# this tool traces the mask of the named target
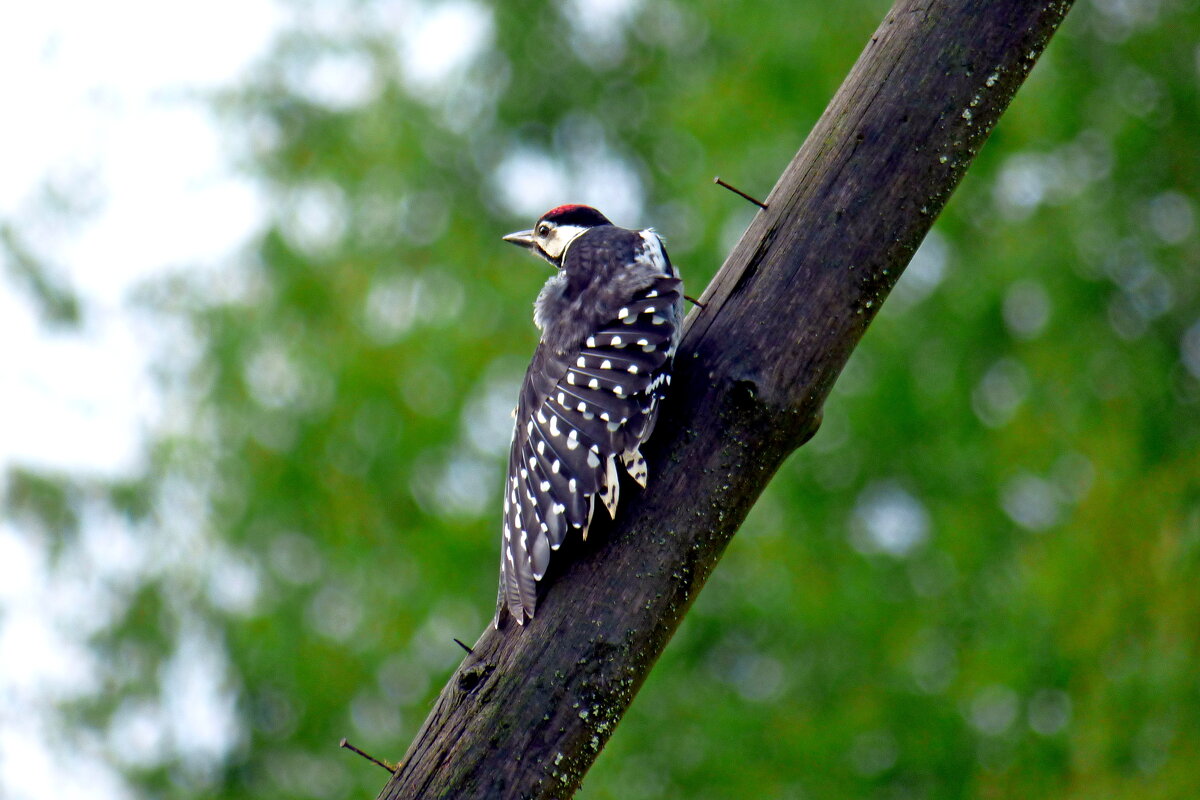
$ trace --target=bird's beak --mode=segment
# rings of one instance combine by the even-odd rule
[[[534,244],[534,230],[525,230],[508,234],[501,238],[505,241],[529,249],[533,248]]]

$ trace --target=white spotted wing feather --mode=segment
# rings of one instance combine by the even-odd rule
[[[502,563],[503,604],[520,624],[532,617],[536,606],[536,584],[544,576],[552,553],[573,533],[585,539],[597,503],[614,517],[619,503],[621,470],[644,488],[648,473],[639,446],[652,434],[660,402],[670,382],[670,365],[678,339],[682,286],[678,278],[662,276],[631,296],[614,316],[569,353],[556,353],[543,342],[530,365],[518,407],[504,500]]]

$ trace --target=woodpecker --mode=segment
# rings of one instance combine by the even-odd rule
[[[502,239],[527,249],[557,268],[536,298],[533,317],[541,337],[521,386],[504,488],[500,593],[495,625],[505,608],[520,626],[535,615],[537,583],[545,574],[552,553],[571,535],[586,538],[598,498],[610,517],[615,517],[620,497],[620,471],[644,488],[649,475],[640,447],[652,433],[663,396],[670,385],[672,360],[681,334],[683,283],[668,257],[661,238],[651,229],[631,230],[614,226],[601,212],[584,205],[562,205],[544,214],[532,229],[509,234]]]

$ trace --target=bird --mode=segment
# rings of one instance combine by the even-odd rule
[[[505,235],[503,240],[524,248],[556,268],[535,299],[533,320],[541,336],[520,388],[503,497],[500,588],[494,625],[498,628],[505,609],[521,627],[535,616],[538,585],[545,575],[551,556],[571,535],[586,540],[597,500],[614,519],[620,502],[622,471],[644,489],[650,476],[640,448],[653,432],[663,398],[670,387],[672,362],[680,339],[684,292],[681,277],[668,257],[663,240],[652,228],[641,230],[618,227],[593,207],[569,203],[542,214],[533,228]]]

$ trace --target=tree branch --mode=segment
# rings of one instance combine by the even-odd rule
[[[823,402],[855,345],[1069,8],[1071,1],[899,0],[879,27],[841,88],[702,298],[705,306],[692,312],[677,358],[673,393],[649,449],[651,486],[628,504],[610,527],[596,523],[590,541],[556,558],[536,617],[529,625],[486,630],[444,690],[381,798],[563,798],[574,793],[748,511],[785,457],[817,431]]]

